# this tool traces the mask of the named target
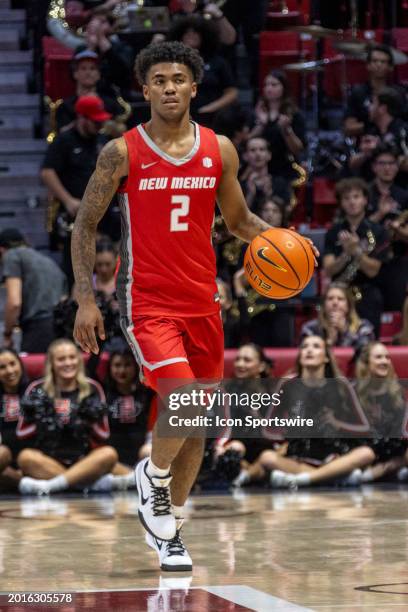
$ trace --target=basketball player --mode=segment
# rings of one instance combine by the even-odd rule
[[[102,316],[95,303],[92,286],[92,275],[95,257],[95,236],[98,224],[115,193],[119,190],[123,224],[120,271],[116,282],[121,309],[123,330],[142,367],[146,384],[157,390],[159,379],[221,379],[223,371],[223,333],[215,278],[216,272],[215,258],[211,242],[211,230],[216,199],[230,232],[247,243],[270,226],[248,210],[237,177],[239,161],[235,148],[227,138],[218,136],[190,120],[190,102],[196,95],[203,72],[203,62],[198,53],[178,42],[149,45],[136,58],[136,74],[142,85],[144,97],[151,105],[151,120],[107,144],[100,154],[96,169],[89,182],[80,207],[72,236],[72,253],[78,308],[74,336],[84,351],[98,353],[96,334],[103,340],[105,336]],[[158,552],[161,569],[172,571],[192,570],[192,561],[180,537],[184,505],[201,464],[204,440],[196,438],[160,438],[154,431],[151,458],[144,460],[137,465],[136,480],[139,496],[139,516],[146,531],[146,542]]]

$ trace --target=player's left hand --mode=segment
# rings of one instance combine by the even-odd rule
[[[319,266],[317,260],[320,255],[319,251],[310,238],[306,237],[307,236],[302,236],[309,244],[312,249],[314,255],[315,267]],[[289,229],[292,231],[299,233],[293,225]]]

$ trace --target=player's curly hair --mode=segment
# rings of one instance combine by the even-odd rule
[[[141,85],[146,83],[147,74],[150,68],[156,64],[165,62],[182,64],[188,67],[192,71],[194,82],[200,83],[203,77],[204,63],[199,53],[195,50],[187,46],[180,42],[173,41],[169,42],[155,43],[150,45],[145,48],[137,55],[135,63],[135,73],[138,80]]]

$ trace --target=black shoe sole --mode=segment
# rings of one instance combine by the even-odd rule
[[[165,538],[160,537],[151,530],[148,526],[144,519],[142,512],[139,509],[138,512],[139,519],[143,526],[146,531],[152,536],[157,539],[159,539],[163,541],[172,541],[176,534],[176,531],[174,535],[174,536],[168,539],[163,539]]]
[[[192,565],[181,565],[175,566],[163,564],[160,566],[161,570],[168,572],[192,572]]]

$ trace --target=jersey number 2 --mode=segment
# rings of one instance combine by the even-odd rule
[[[190,206],[190,197],[181,195],[174,195],[171,199],[171,205],[179,205],[171,210],[170,225],[170,231],[173,232],[188,231],[188,222],[181,222],[180,218],[188,215]]]

